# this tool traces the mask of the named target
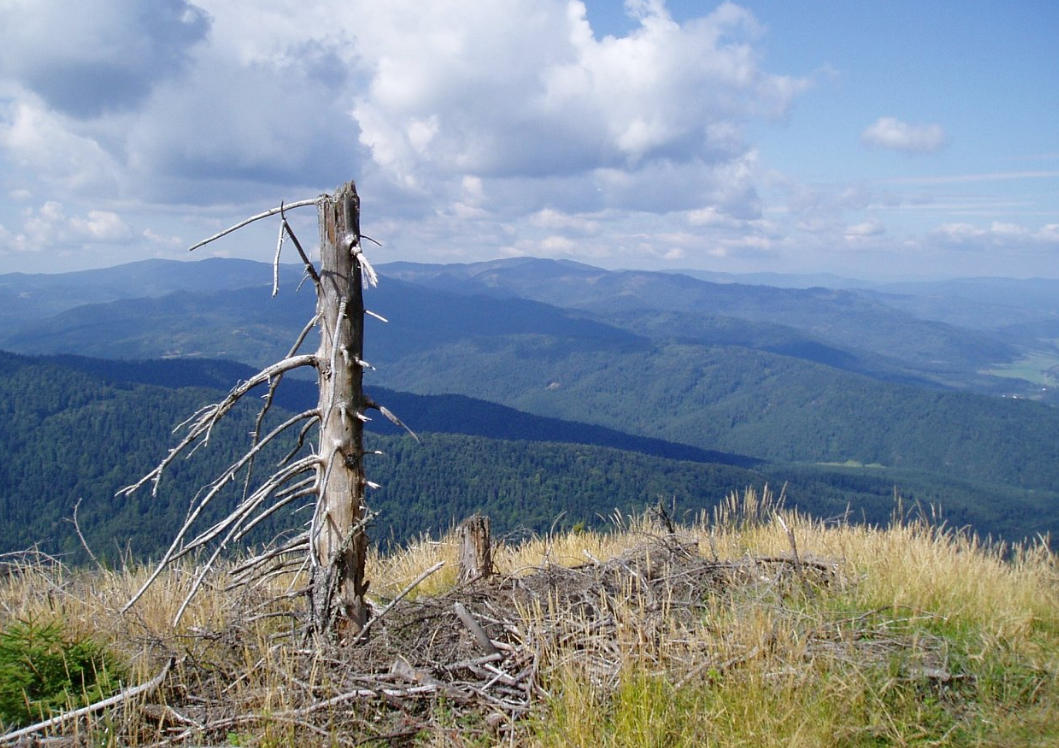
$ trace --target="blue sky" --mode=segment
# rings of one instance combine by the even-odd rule
[[[0,0],[0,272],[75,270],[155,257],[184,259],[186,246],[247,215],[280,203],[314,196],[354,177],[363,197],[364,231],[383,242],[375,261],[466,262],[525,255],[571,259],[607,267],[832,273],[871,279],[980,275],[1059,277],[1059,5],[1049,0],[1001,3],[982,0],[749,2],[506,0],[314,0],[154,0],[100,0],[74,4],[52,0]],[[271,259],[276,226],[259,226],[196,253]],[[315,236],[311,209],[294,223],[303,237]]]

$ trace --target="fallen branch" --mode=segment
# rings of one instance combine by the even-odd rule
[[[690,671],[676,683],[675,688],[679,690],[706,671],[714,671],[718,676],[730,669],[753,659],[761,653],[761,646],[756,646],[744,654],[729,659],[720,663],[715,663],[709,659],[701,663]],[[709,680],[715,680],[717,676],[709,675]]]
[[[462,603],[456,602],[454,605],[454,611],[459,619],[470,631],[481,648],[489,655],[500,654],[499,650],[482,627],[473,617]]]

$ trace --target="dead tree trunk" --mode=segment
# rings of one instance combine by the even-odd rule
[[[363,337],[364,323],[363,272],[356,256],[360,251],[359,199],[352,181],[319,205],[320,261],[317,308],[322,340],[317,354],[318,365],[320,426],[317,506],[311,536],[313,564],[312,597],[314,627],[318,633],[335,631],[346,637],[356,636],[367,622],[365,562],[368,541],[363,522],[365,485],[363,435],[368,403],[363,390]]]
[[[378,279],[361,246],[359,199],[352,181],[335,193],[278,207],[253,216],[189,248],[201,247],[253,222],[278,214],[281,220],[273,271],[273,296],[278,292],[280,251],[287,237],[292,241],[317,292],[317,313],[303,330],[284,359],[269,366],[233,388],[222,401],[204,407],[182,424],[187,434],[150,473],[118,493],[127,496],[149,482],[156,496],[162,474],[182,454],[189,455],[208,442],[213,428],[254,388],[268,386],[248,450],[193,499],[187,518],[153,572],[123,608],[123,612],[135,604],[167,565],[210,544],[216,548],[200,569],[174,620],[176,625],[226,545],[240,541],[266,517],[300,499],[313,499],[315,510],[308,530],[239,564],[232,572],[233,586],[248,584],[259,572],[262,577],[304,569],[306,553],[310,564],[310,627],[319,635],[339,634],[345,641],[360,641],[367,621],[365,566],[367,548],[365,487],[375,487],[365,478],[363,435],[366,409],[374,409],[400,427],[408,428],[391,412],[365,395],[363,388],[364,280],[374,286]],[[269,431],[264,426],[276,389],[286,373],[304,367],[317,369],[319,394],[317,406],[292,417]],[[287,222],[285,210],[316,205],[319,213],[321,267],[317,270]],[[228,516],[189,540],[189,533],[207,508],[239,475],[245,475],[242,497]],[[253,463],[261,451],[300,425],[297,444],[255,490],[251,483]],[[320,329],[320,343],[316,354],[298,353],[312,327]],[[307,432],[317,424],[320,439],[316,451],[303,454]]]

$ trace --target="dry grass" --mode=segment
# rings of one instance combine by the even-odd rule
[[[661,516],[619,519],[615,532],[566,533],[499,547],[494,551],[497,577],[455,589],[456,539],[422,540],[389,557],[371,557],[369,574],[378,610],[438,560],[447,563],[393,608],[356,652],[315,649],[291,634],[293,617],[260,614],[299,610],[299,599],[267,606],[269,599],[299,583],[290,577],[273,579],[265,589],[225,592],[223,572],[196,598],[176,632],[169,625],[194,576],[188,567],[168,570],[129,614],[116,613],[148,573],[137,566],[116,572],[69,570],[40,556],[1,559],[0,625],[15,619],[62,619],[74,633],[94,635],[122,656],[136,682],[148,681],[170,656],[179,662],[161,689],[128,705],[65,728],[72,744],[147,745],[165,740],[197,745],[394,744],[864,746],[893,745],[1051,745],[1059,741],[1059,563],[1045,544],[1011,549],[987,546],[971,535],[937,528],[926,522],[897,522],[884,529],[818,521],[780,508],[773,497],[749,491],[689,526],[671,528]],[[464,603],[503,648],[503,659],[481,664],[482,650],[451,610],[455,601]],[[398,656],[412,669],[402,675],[390,672]]]

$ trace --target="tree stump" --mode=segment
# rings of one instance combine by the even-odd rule
[[[459,544],[459,568],[458,583],[462,584],[490,576],[493,571],[491,549],[490,522],[488,516],[475,514],[461,523],[458,530]]]

